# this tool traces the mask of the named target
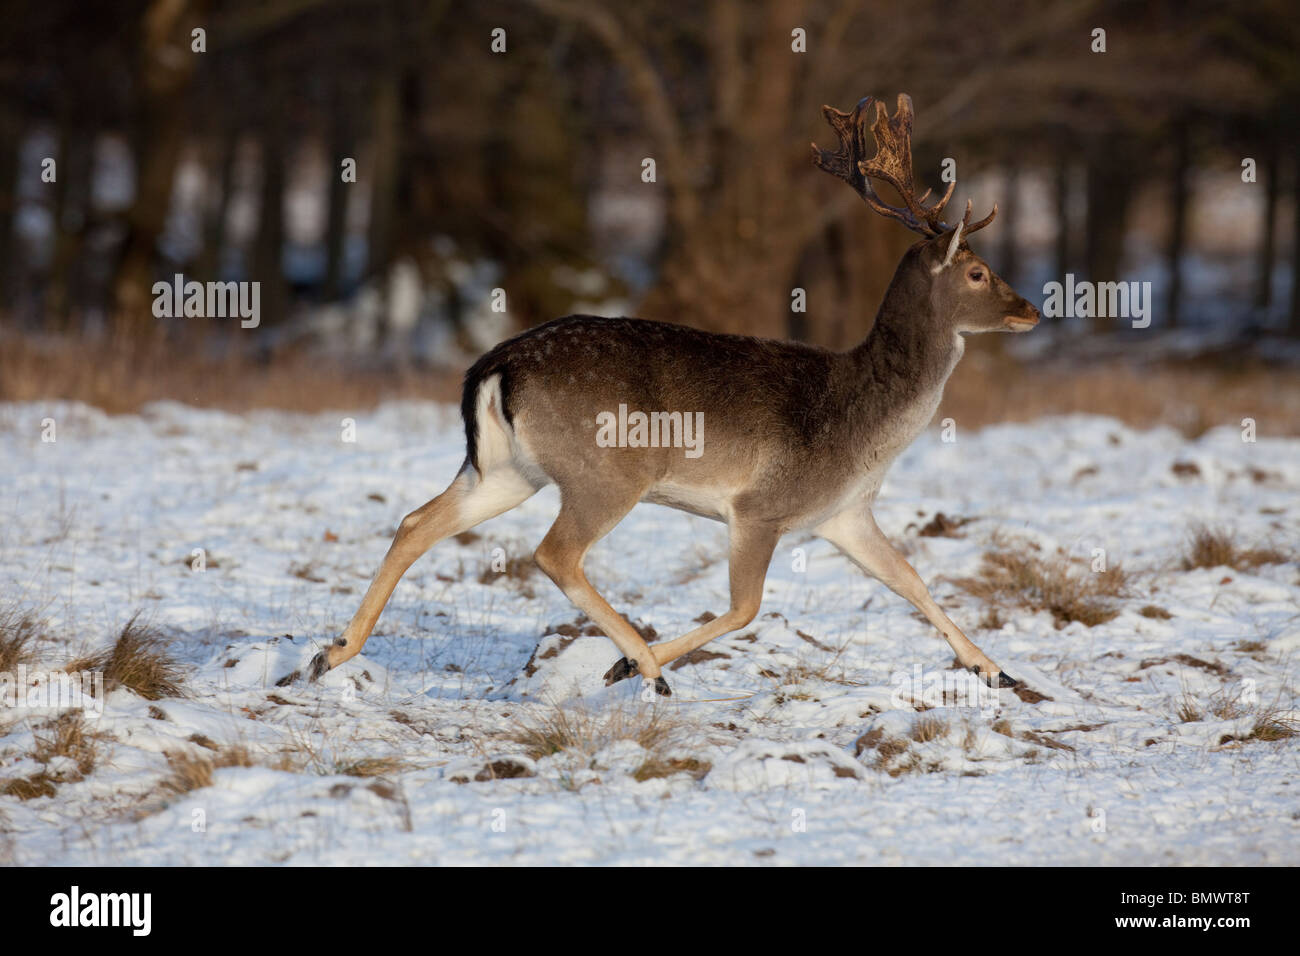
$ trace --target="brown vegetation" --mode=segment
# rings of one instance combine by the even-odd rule
[[[66,667],[69,672],[89,671],[102,673],[107,691],[123,686],[149,701],[182,695],[183,670],[171,655],[168,640],[157,632],[139,623],[138,616],[130,618],[111,647],[93,655],[75,660]]]
[[[951,416],[961,428],[977,428],[1003,422],[1026,422],[1043,416],[1081,413],[1110,416],[1136,429],[1168,424],[1192,439],[1221,424],[1239,428],[1243,417],[1257,418],[1261,434],[1300,436],[1300,378],[1292,369],[1251,361],[1224,364],[1195,361],[1171,361],[1137,365],[1114,362],[1069,365],[1061,361],[1021,363],[990,350],[996,343],[979,342],[970,348],[949,379],[936,420]],[[1267,414],[1260,404],[1267,395]]]
[[[337,409],[363,410],[394,399],[457,400],[460,386],[459,371],[390,366],[361,369],[314,355],[296,353],[272,354],[262,362],[240,357],[206,358],[198,342],[124,346],[68,339],[38,344],[8,336],[0,350],[0,401],[77,400],[113,413],[133,413],[149,401],[168,400],[234,411],[265,407],[308,413]],[[1300,379],[1289,370],[1254,363],[1228,368],[1183,362],[1131,367],[1114,364],[1074,366],[1021,363],[974,346],[950,378],[936,419],[952,416],[962,429],[1074,413],[1109,415],[1134,428],[1173,425],[1192,438],[1217,425],[1239,426],[1242,416],[1260,417],[1259,395],[1269,395],[1269,408],[1259,427],[1265,435],[1300,435]]]
[[[311,354],[296,352],[271,353],[263,359],[250,358],[234,350],[224,357],[208,357],[209,350],[201,340],[127,343],[66,338],[48,339],[38,342],[7,335],[0,347],[0,401],[77,400],[113,413],[133,413],[151,401],[168,400],[235,411],[267,407],[307,413],[342,408],[353,410],[371,408],[385,400],[408,399],[455,400],[459,394],[459,374],[406,366],[363,368]]]
[[[33,655],[32,644],[38,634],[39,626],[38,622],[30,616],[12,609],[0,613],[0,672],[13,672],[19,664],[31,662]]]
[[[1182,562],[1183,571],[1201,568],[1228,567],[1240,572],[1252,570],[1262,565],[1285,563],[1293,558],[1277,548],[1267,547],[1241,547],[1235,540],[1231,532],[1226,529],[1197,524],[1190,529],[1187,550]]]
[[[681,740],[684,729],[682,722],[665,707],[643,707],[635,709],[615,708],[599,713],[580,708],[549,706],[539,714],[522,720],[519,727],[509,735],[509,739],[524,746],[526,754],[534,759],[569,752],[590,757],[605,747],[620,740],[630,740],[654,754]]]
[[[1044,558],[1029,542],[995,540],[995,549],[986,553],[977,576],[955,580],[956,585],[999,608],[1020,607],[1034,612],[1049,611],[1059,629],[1072,621],[1091,627],[1111,620],[1119,614],[1118,600],[1128,592],[1128,575],[1117,564],[1101,572],[1092,572],[1073,563],[1063,554]]]
[[[160,783],[160,789],[166,794],[179,795],[211,786],[215,769],[234,767],[268,766],[281,770],[292,770],[291,762],[287,755],[276,761],[261,760],[245,746],[235,745],[219,748],[212,755],[189,752],[172,752],[167,754],[167,759],[172,772]]]
[[[11,779],[0,782],[0,794],[12,796],[25,800],[46,796],[53,797],[61,784],[78,782],[94,770],[99,754],[100,737],[88,730],[83,715],[74,712],[65,714],[42,725],[34,731],[35,742],[31,758],[45,767],[28,777]],[[48,765],[56,758],[66,758],[73,763],[73,769],[50,769]]]

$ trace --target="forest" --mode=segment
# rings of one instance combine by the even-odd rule
[[[959,194],[1000,212],[979,250],[1012,286],[1079,280],[1151,282],[1151,334],[1200,328],[1203,351],[1266,337],[1300,338],[1296,182],[1300,180],[1299,29],[1292,4],[1013,2],[979,4],[716,0],[700,4],[568,0],[456,3],[433,0],[133,0],[107,4],[52,0],[7,17],[0,43],[0,299],[6,396],[27,397],[55,379],[88,398],[109,387],[79,382],[86,355],[113,356],[122,380],[215,354],[270,363],[319,349],[395,388],[409,367],[451,369],[505,334],[572,311],[620,311],[708,328],[846,347],[863,337],[908,237],[813,169],[807,144],[830,138],[818,108],[908,92],[916,103],[915,156],[918,181],[940,189],[945,168],[959,178]],[[180,275],[193,282],[256,280],[261,290],[258,328],[153,315],[153,285]],[[1112,320],[1066,323],[1079,355],[1081,338],[1117,331]]]

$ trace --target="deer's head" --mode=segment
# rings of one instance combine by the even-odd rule
[[[848,114],[824,105],[823,114],[836,133],[841,147],[834,152],[813,146],[813,161],[819,168],[849,183],[875,212],[898,221],[923,237],[905,256],[894,279],[926,298],[924,311],[927,317],[953,332],[1028,331],[1039,322],[1038,310],[1018,294],[969,248],[968,236],[991,223],[997,211],[996,203],[989,215],[972,224],[970,201],[961,220],[952,226],[941,219],[956,185],[952,182],[943,196],[927,207],[928,190],[918,198],[913,185],[910,143],[913,113],[910,97],[900,93],[895,114],[891,119],[884,105],[867,96]],[[872,185],[873,179],[885,182],[899,194],[905,205],[896,206],[883,202]],[[876,154],[868,159],[866,144],[868,131],[875,138]],[[869,107],[876,105],[876,121],[868,126]]]

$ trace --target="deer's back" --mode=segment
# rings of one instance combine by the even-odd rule
[[[484,355],[467,373],[463,401],[470,457],[477,467],[475,406],[480,388],[496,378],[504,418],[525,454],[552,480],[561,485],[616,480],[644,484],[647,499],[714,517],[725,517],[725,502],[740,494],[748,507],[770,507],[775,521],[791,509],[791,496],[801,496],[809,507],[817,507],[811,487],[824,493],[853,479],[853,463],[844,453],[845,406],[851,386],[844,355],[804,344],[706,332],[682,326],[629,318],[606,318],[578,315],[555,320],[503,342]],[[702,425],[699,448],[635,446],[633,429],[621,426],[635,414],[688,417]],[[811,480],[826,469],[835,473],[830,481]],[[608,447],[611,420],[618,445]]]

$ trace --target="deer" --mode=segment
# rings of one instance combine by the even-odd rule
[[[849,184],[875,213],[896,221],[920,236],[899,262],[866,339],[846,352],[801,343],[703,331],[683,325],[638,319],[573,315],[540,325],[498,344],[475,362],[465,375],[461,402],[467,456],[447,489],[403,518],[389,549],[346,630],[310,661],[309,682],[360,653],[399,580],[417,559],[439,542],[514,508],[548,485],[559,486],[559,513],[534,553],[536,564],[611,641],[622,656],[604,675],[606,685],[637,676],[658,695],[672,696],[662,669],[672,661],[754,620],[760,609],[767,570],[782,536],[810,532],[829,542],[865,572],[914,605],[948,642],[959,665],[997,689],[1018,684],[970,640],[933,599],[921,577],[879,529],[871,511],[889,466],[930,423],[970,333],[1031,330],[1040,314],[969,248],[969,237],[992,222],[998,208],[972,223],[970,200],[961,219],[949,225],[942,218],[956,184],[929,205],[915,194],[911,154],[912,101],[900,93],[894,115],[868,95],[848,114],[825,105],[821,111],[840,142],[835,152],[811,146],[814,166]],[[683,635],[652,646],[590,583],[583,568],[588,550],[643,501],[724,522],[728,529],[729,608]],[[700,454],[688,455],[670,442],[598,442],[598,431],[619,406],[703,416]],[[884,202],[872,182],[886,183],[901,198],[902,206]],[[867,155],[868,130],[877,150]]]

